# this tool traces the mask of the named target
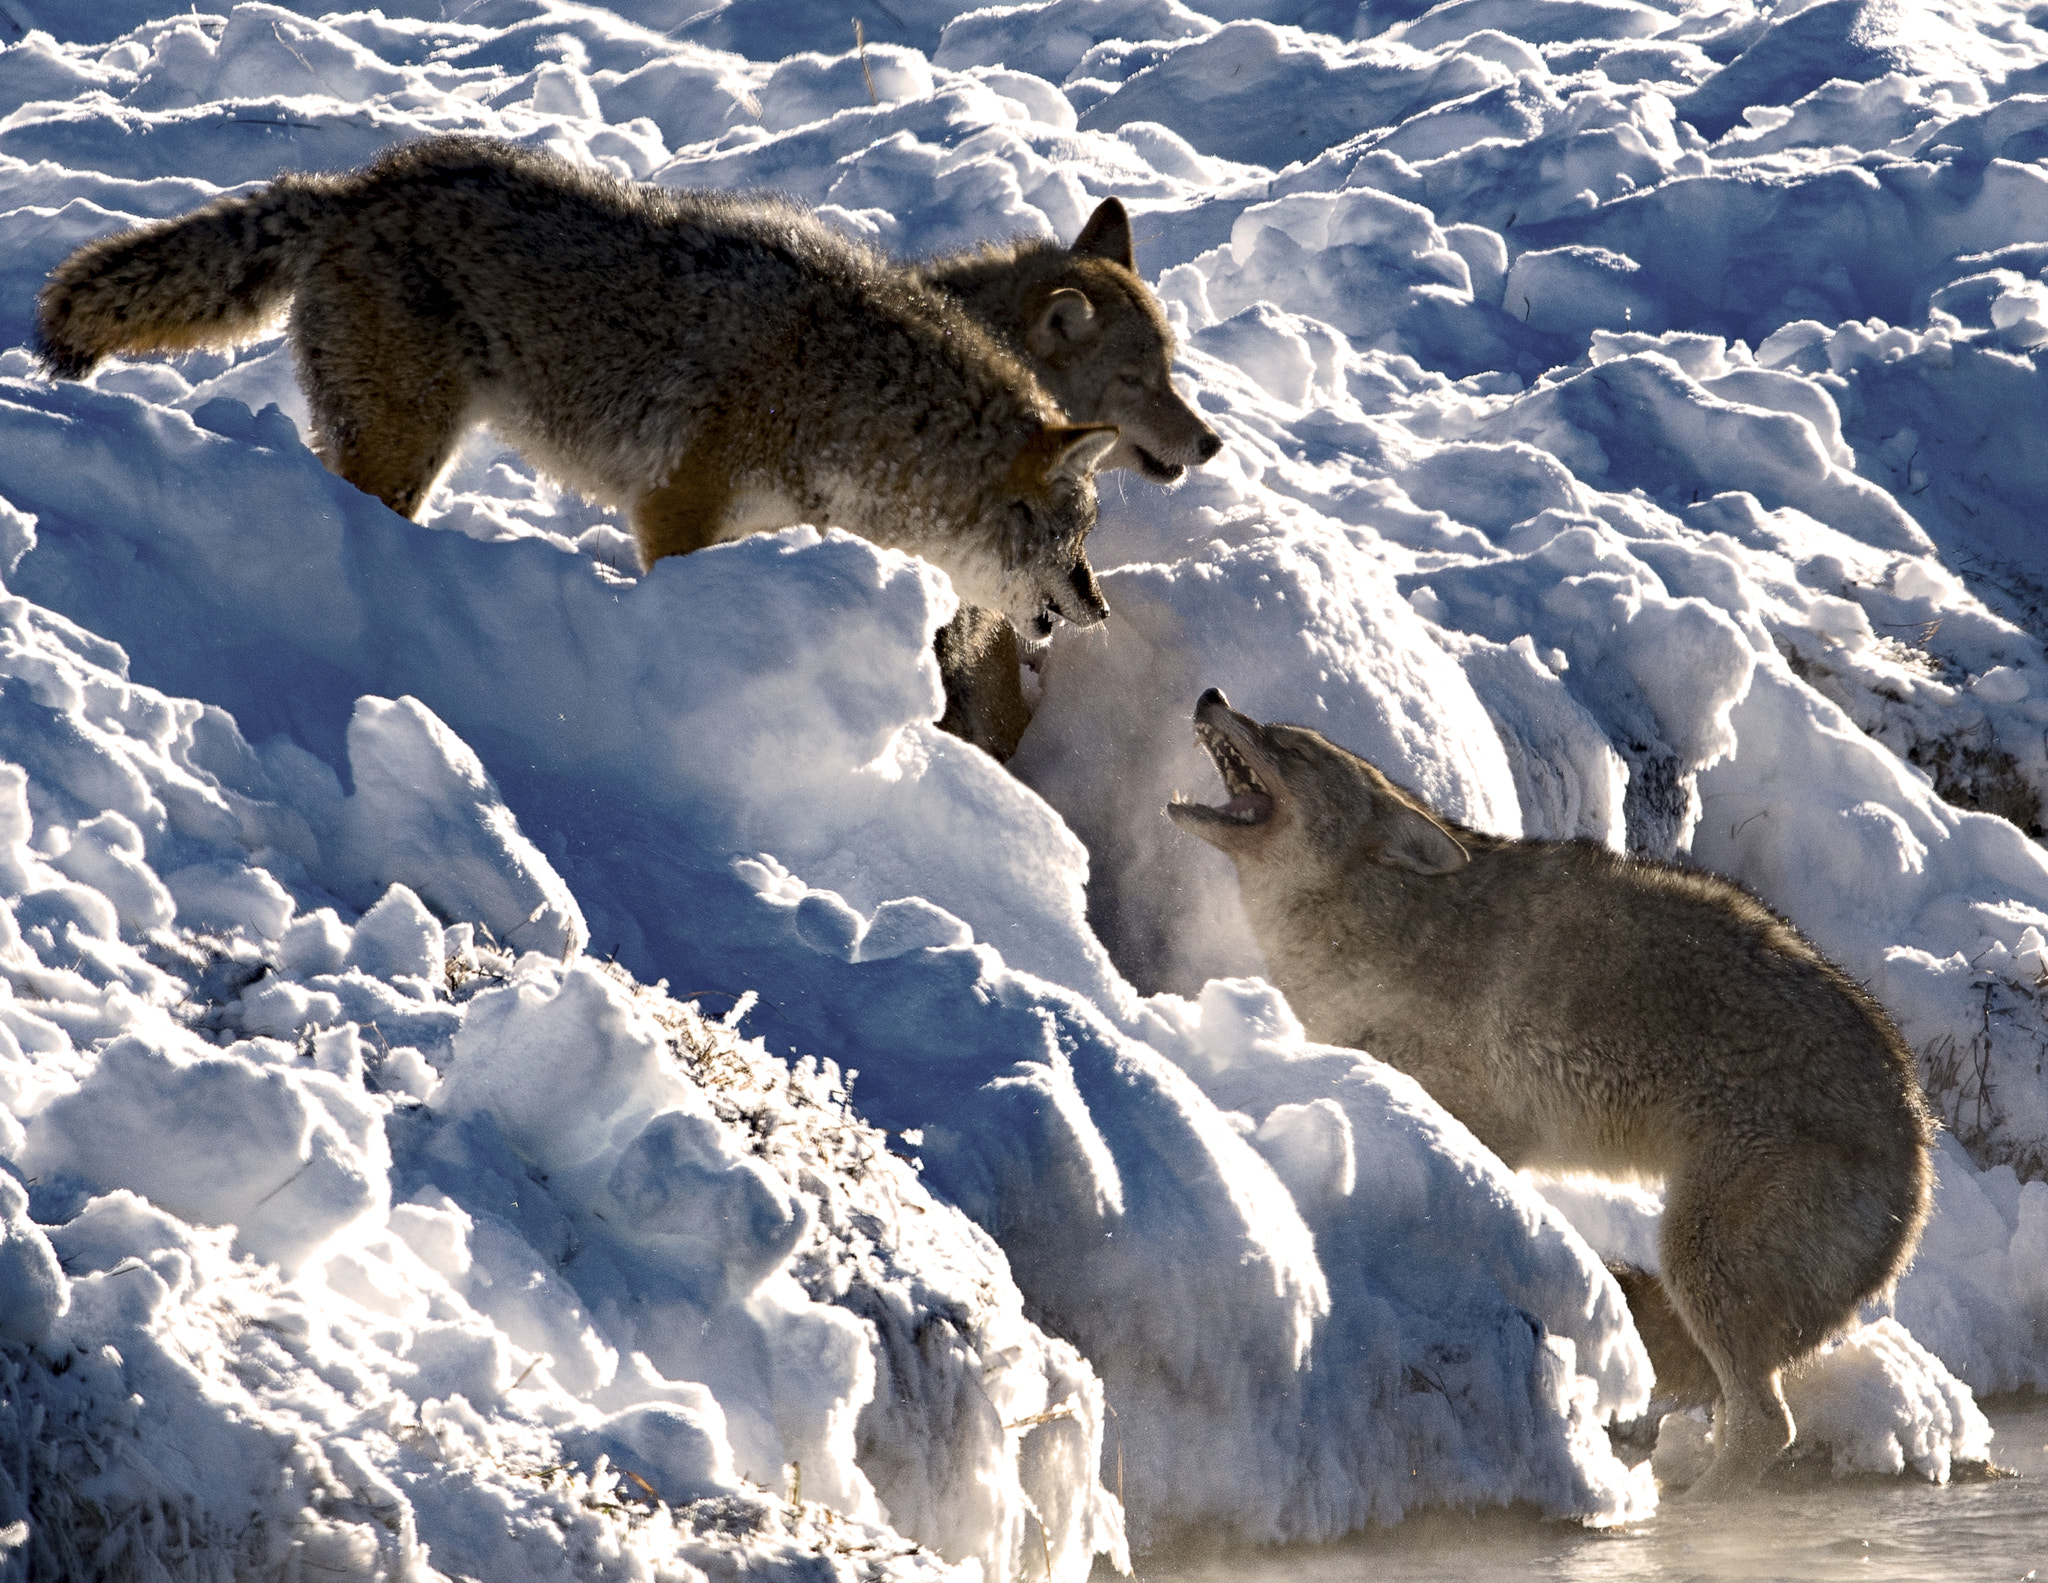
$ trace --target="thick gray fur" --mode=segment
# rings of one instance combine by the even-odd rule
[[[1749,1483],[1787,1449],[1795,1432],[1780,1389],[1782,1370],[1854,1320],[1860,1303],[1888,1289],[1908,1262],[1929,1209],[1932,1125],[1912,1055],[1881,1008],[1782,919],[1728,879],[1619,855],[1595,844],[1504,840],[1444,822],[1369,764],[1306,728],[1255,723],[1211,690],[1194,718],[1231,795],[1221,809],[1176,801],[1168,814],[1234,859],[1245,910],[1274,976],[1313,1039],[1366,1050],[1409,1073],[1510,1166],[1562,1167],[1665,1182],[1661,1253],[1664,1289],[1720,1385],[1716,1462],[1699,1488],[1719,1492]]]

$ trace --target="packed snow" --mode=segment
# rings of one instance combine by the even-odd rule
[[[1308,1044],[1248,935],[1227,861],[1159,816],[1170,793],[1214,784],[1187,717],[1208,685],[1254,716],[1314,725],[1469,825],[1696,862],[1746,883],[1873,991],[1901,1025],[1944,1123],[1934,1221],[1896,1294],[1787,1381],[1802,1455],[1841,1472],[1939,1480],[1998,1455],[1976,1396],[2048,1387],[2048,564],[2033,520],[2048,486],[2048,35],[2019,0],[1345,0],[1072,0],[971,11],[950,0],[818,0],[491,0],[173,11],[159,0],[0,0],[0,1451],[0,1576],[1065,1579],[1185,1533],[1316,1542],[1434,1504],[1627,1523],[1704,1463],[1706,1424],[1675,1414],[1648,1445],[1606,1430],[1659,1409],[1647,1359],[1603,1256],[1655,1267],[1657,1186],[1511,1174],[1410,1080],[1362,1053]],[[1107,474],[1091,551],[1114,617],[1036,655],[1034,723],[1007,768],[941,733],[931,635],[956,607],[943,573],[835,531],[767,534],[637,571],[622,524],[479,433],[415,525],[321,467],[282,339],[47,381],[26,348],[41,279],[79,243],[291,169],[345,169],[398,141],[447,130],[496,135],[640,180],[793,192],[843,231],[909,258],[1016,233],[1070,238],[1114,194],[1180,339],[1177,378],[1226,446],[1173,490]]]

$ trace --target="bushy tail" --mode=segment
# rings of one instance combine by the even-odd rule
[[[108,354],[231,345],[257,334],[294,291],[299,271],[335,218],[334,178],[287,176],[253,195],[221,198],[187,215],[102,238],[76,250],[55,269],[39,297],[36,350],[49,374],[80,379]]]

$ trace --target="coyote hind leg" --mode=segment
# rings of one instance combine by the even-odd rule
[[[461,428],[458,403],[442,404],[416,403],[402,412],[380,411],[369,418],[338,424],[321,422],[320,454],[331,470],[364,492],[375,495],[399,515],[414,519],[452,457]]]
[[[316,449],[329,469],[407,518],[415,517],[453,455],[467,422],[471,393],[453,328],[358,297],[338,306],[311,289],[295,301],[290,331],[300,379],[314,421]]]
[[[1711,1364],[1699,1349],[1661,1279],[1642,1268],[1612,1260],[1606,1266],[1619,1285],[1655,1373],[1654,1399],[1678,1408],[1711,1407],[1719,1398],[1719,1382]]]
[[[1796,1431],[1781,1390],[1782,1370],[1852,1318],[1860,1296],[1855,1234],[1825,1164],[1825,1151],[1751,1154],[1709,1148],[1670,1179],[1661,1242],[1664,1289],[1720,1384],[1715,1463],[1693,1492],[1707,1496],[1748,1488],[1791,1446]]]

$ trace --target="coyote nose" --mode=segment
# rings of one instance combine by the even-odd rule
[[[1211,687],[1204,692],[1198,700],[1195,713],[1198,718],[1213,705],[1227,709],[1231,708],[1227,698],[1219,688]]]
[[[1205,429],[1197,443],[1197,448],[1201,462],[1207,462],[1219,453],[1223,447],[1223,442],[1215,432]]]

